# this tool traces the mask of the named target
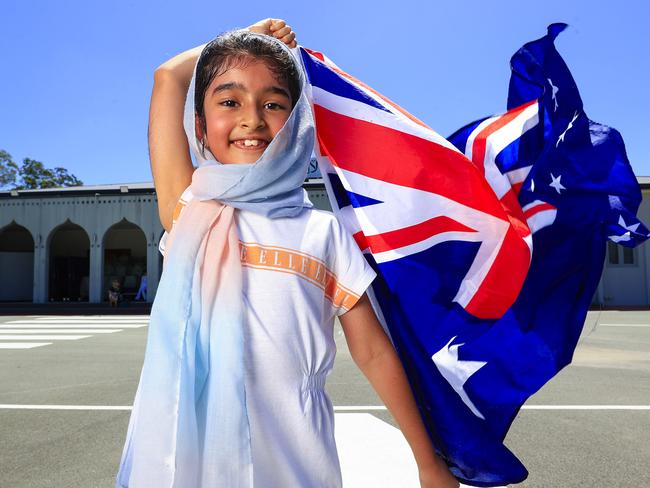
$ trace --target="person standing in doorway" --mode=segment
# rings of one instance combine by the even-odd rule
[[[144,274],[142,276],[137,294],[135,298],[135,301],[139,300],[142,296],[142,300],[146,301],[147,297],[146,298],[147,290],[147,276],[148,275]]]

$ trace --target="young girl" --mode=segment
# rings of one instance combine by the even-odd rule
[[[245,30],[224,34],[208,44],[175,56],[156,70],[151,103],[149,135],[151,161],[162,223],[169,234],[160,245],[165,254],[165,268],[152,311],[147,348],[116,487],[209,487],[310,488],[341,487],[341,475],[334,439],[334,414],[323,384],[334,363],[333,320],[339,316],[353,358],[392,413],[413,450],[423,487],[455,487],[459,485],[436,454],[422,423],[401,365],[364,292],[375,276],[356,244],[330,213],[313,210],[302,187],[314,142],[314,128],[300,63],[286,46],[296,47],[295,34],[283,21],[266,19]],[[195,171],[191,161],[188,143],[199,166]]]

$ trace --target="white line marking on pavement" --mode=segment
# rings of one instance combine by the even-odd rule
[[[650,327],[650,324],[598,324],[597,327],[601,326],[606,327]]]
[[[335,415],[335,438],[340,461],[343,481],[343,486],[387,488],[394,487],[414,488],[419,486],[417,465],[405,438],[397,428],[368,413],[348,413]]]
[[[149,322],[149,318],[137,319],[113,317],[113,318],[78,317],[64,317],[48,318],[44,317],[40,318],[27,318],[24,317],[20,318],[7,319],[11,322],[39,322],[50,323],[73,322],[96,322],[100,323],[113,322],[146,323]]]
[[[650,405],[524,405],[521,409],[528,410],[643,410],[650,411]],[[28,410],[32,409],[39,410],[132,410],[131,406],[91,405],[34,405],[12,404],[0,404],[0,409],[23,409]],[[335,406],[334,411],[383,411],[387,410],[385,406]]]
[[[34,343],[14,342],[6,343],[0,342],[0,349],[29,349],[48,345],[52,344],[50,342],[40,343]]]
[[[26,321],[27,322],[33,322],[37,320],[45,322],[57,322],[78,321],[89,322],[93,320],[100,322],[149,322],[149,316],[140,316],[136,317],[128,315],[121,316],[97,317],[90,315],[56,315],[58,316],[25,317],[14,319],[10,319],[14,322]]]
[[[50,329],[59,328],[113,328],[118,327],[122,329],[127,328],[138,328],[145,327],[149,324],[144,323],[140,324],[124,323],[117,322],[108,324],[100,323],[63,323],[59,324],[36,322],[22,323],[11,322],[13,323],[8,323],[0,324],[0,329],[13,328],[17,326],[21,328],[46,328]]]
[[[411,450],[399,429],[367,413],[336,413],[335,428],[335,436],[341,467],[343,486],[383,488],[420,488],[417,466]],[[461,483],[460,488],[473,488]]]
[[[128,411],[132,410],[132,406],[116,406],[94,405],[31,405],[9,404],[0,404],[0,409],[32,410],[67,410],[90,411],[95,410],[102,411],[106,410],[113,411]]]
[[[524,410],[650,410],[650,405],[525,405],[521,408]]]
[[[44,334],[73,333],[80,334],[113,333],[122,331],[122,329],[80,329],[82,328],[62,329],[47,328],[45,329],[0,329],[0,339],[5,334]]]
[[[650,410],[650,405],[525,405],[520,409],[525,410]],[[335,406],[334,411],[385,411],[388,409],[384,406]]]
[[[88,335],[48,335],[12,335],[7,334],[0,336],[0,339],[5,340],[77,340],[87,338],[92,336]]]

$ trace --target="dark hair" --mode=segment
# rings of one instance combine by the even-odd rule
[[[246,31],[235,31],[222,34],[207,44],[202,53],[197,64],[194,99],[195,111],[205,132],[204,98],[208,87],[215,78],[234,66],[243,66],[252,61],[263,61],[274,74],[279,82],[286,83],[291,96],[292,106],[297,102],[301,91],[300,77],[296,64],[291,54],[279,44],[279,42],[268,36],[253,33]]]

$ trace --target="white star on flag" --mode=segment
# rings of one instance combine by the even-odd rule
[[[559,136],[557,141],[556,144],[556,148],[558,147],[560,142],[564,142],[564,138],[567,132],[572,128],[573,128],[573,123],[578,117],[578,112],[576,111],[572,119],[563,133]]]
[[[615,243],[630,241],[631,240],[631,236],[629,231],[624,234],[620,236],[612,235],[614,236],[608,236],[609,239]]]
[[[484,420],[486,419],[469,398],[463,387],[467,380],[480,369],[488,363],[480,361],[459,360],[458,356],[458,349],[462,344],[449,345],[458,337],[454,336],[441,350],[432,355],[432,359],[441,374],[459,396],[465,405],[478,417]]]
[[[632,232],[637,232],[637,228],[639,227],[640,223],[633,224],[628,226],[625,222],[622,215],[620,215],[619,218],[618,224],[622,227]]]
[[[551,86],[552,90],[552,98],[554,102],[554,111],[556,111],[558,107],[558,104],[556,96],[559,90],[555,85],[553,85],[551,78],[547,78],[548,81]]]
[[[552,182],[548,184],[552,187],[558,192],[556,193],[561,194],[561,190],[565,190],[566,188],[560,183],[561,176],[560,174],[557,178],[551,173]]]

